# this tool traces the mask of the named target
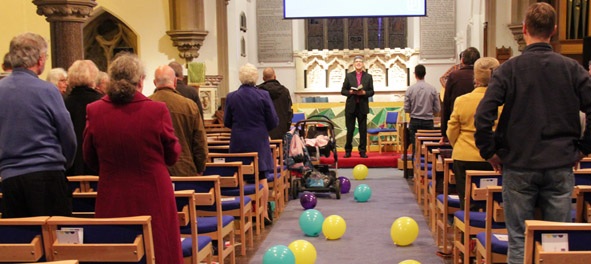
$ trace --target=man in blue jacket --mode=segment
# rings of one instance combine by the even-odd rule
[[[476,111],[475,120],[475,140],[481,156],[489,162],[495,170],[503,173],[503,194],[505,217],[509,238],[508,263],[523,263],[525,220],[534,219],[534,207],[540,206],[545,221],[571,222],[571,196],[574,183],[573,166],[582,156],[591,153],[591,80],[585,69],[574,60],[553,52],[550,40],[556,29],[556,13],[553,7],[546,3],[535,3],[528,8],[523,26],[524,38],[527,45],[522,54],[507,61],[495,70],[486,92]],[[582,139],[579,111],[586,113],[587,123]],[[496,131],[491,131],[498,116],[497,109],[499,105],[504,105]]]
[[[38,216],[72,215],[71,191],[64,173],[72,164],[76,150],[76,138],[71,120],[59,90],[52,84],[38,78],[44,69],[47,58],[47,43],[41,36],[33,33],[24,33],[13,38],[10,43],[9,58],[13,68],[12,74],[0,81],[0,176],[2,180],[3,198],[3,218]]]

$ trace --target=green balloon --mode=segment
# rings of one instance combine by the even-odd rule
[[[286,246],[281,245],[277,245],[268,249],[265,253],[263,259],[263,264],[295,264],[295,256],[291,249],[290,249]]]
[[[357,186],[354,192],[354,199],[359,202],[367,202],[371,196],[372,194],[371,188],[367,185],[365,184],[361,184]]]
[[[324,220],[323,215],[318,211],[314,209],[310,209],[303,212],[300,216],[299,220],[299,224],[301,229],[306,235],[315,237],[319,235],[322,231],[322,227]]]

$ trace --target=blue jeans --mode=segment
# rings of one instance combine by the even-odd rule
[[[503,193],[502,191],[506,225],[508,230],[509,238],[508,264],[522,264],[524,256],[525,220],[530,220],[534,219],[534,210],[536,206],[541,209],[543,220],[559,222],[571,222],[571,197],[574,186],[574,176],[572,166],[567,167],[542,170],[530,170],[514,169],[503,167]]]

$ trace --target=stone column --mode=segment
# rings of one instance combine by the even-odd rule
[[[228,78],[229,74],[229,66],[228,43],[228,34],[227,11],[227,6],[230,0],[216,0],[216,8],[217,38],[218,48],[217,46],[218,64],[218,74],[224,76],[220,83],[218,87],[218,98],[224,97],[228,94],[229,90]]]
[[[46,20],[50,23],[51,45],[51,53],[52,67],[61,67],[67,70],[75,60],[84,59],[83,40],[83,24],[90,15],[93,8],[97,5],[95,0],[34,0],[33,2],[37,7],[37,14],[46,16]]]
[[[174,46],[178,48],[179,52],[179,56],[189,62],[198,57],[199,55],[198,51],[202,45],[204,40],[208,33],[208,31],[204,30],[204,9],[203,0],[170,0],[171,12],[171,30],[166,32],[170,36]]]

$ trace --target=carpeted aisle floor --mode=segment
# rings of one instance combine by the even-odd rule
[[[352,176],[352,169],[339,169],[338,175],[348,177],[352,184],[351,192],[342,196],[341,200],[336,200],[333,194],[329,196],[318,196],[318,204],[315,209],[320,211],[325,218],[334,214],[339,215],[344,218],[347,224],[347,230],[340,240],[326,240],[322,234],[318,237],[308,237],[300,230],[298,222],[300,214],[304,211],[298,200],[291,200],[280,218],[274,225],[254,255],[248,263],[261,264],[265,251],[272,246],[281,244],[287,246],[295,240],[304,239],[313,244],[317,252],[316,264],[379,263],[396,263],[408,259],[415,259],[423,264],[444,263],[442,259],[435,255],[437,248],[406,180],[402,178],[402,172],[393,168],[370,168],[368,177],[363,181],[354,180]],[[403,216],[412,217],[419,225],[419,236],[411,245],[404,247],[394,245],[390,236],[390,228],[395,219]],[[360,184],[368,184],[372,190],[372,195],[368,203],[357,203],[353,198],[353,190]]]

